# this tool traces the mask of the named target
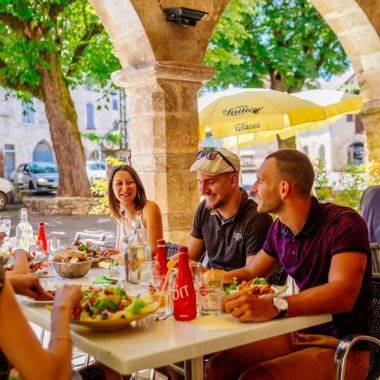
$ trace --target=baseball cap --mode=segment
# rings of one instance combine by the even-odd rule
[[[190,171],[199,171],[209,175],[217,175],[230,172],[240,172],[240,161],[238,156],[232,152],[224,148],[219,148],[217,149],[206,149],[202,150],[197,153],[197,160],[191,165]]]

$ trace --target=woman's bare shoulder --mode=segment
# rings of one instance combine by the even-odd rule
[[[161,210],[160,209],[157,203],[151,200],[147,200],[144,207],[144,211],[153,212],[159,210]]]

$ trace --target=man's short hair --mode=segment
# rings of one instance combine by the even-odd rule
[[[292,183],[300,194],[306,196],[311,194],[311,192],[315,177],[314,169],[307,155],[295,149],[282,149],[284,150],[279,150],[267,156],[266,159],[273,158],[276,160],[277,170],[277,175],[279,180],[287,180]]]

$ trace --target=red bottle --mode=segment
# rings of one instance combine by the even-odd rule
[[[173,295],[173,314],[175,319],[181,321],[188,321],[194,319],[197,313],[196,306],[196,295],[193,283],[192,275],[189,266],[188,247],[181,246],[179,249],[179,257],[178,270]]]
[[[38,231],[37,244],[41,245],[43,251],[46,255],[48,253],[47,250],[47,241],[45,232],[44,223],[39,223]]]
[[[161,276],[166,276],[167,270],[168,272],[167,263],[167,252],[165,242],[166,241],[162,239],[158,239],[160,240],[157,240],[156,257],[156,261],[159,263],[160,273]]]

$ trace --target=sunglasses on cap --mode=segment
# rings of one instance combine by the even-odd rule
[[[197,161],[198,160],[204,157],[206,157],[206,159],[211,160],[215,159],[217,157],[218,153],[226,163],[232,168],[235,173],[236,171],[236,170],[234,166],[228,158],[219,151],[215,149],[211,148],[212,149],[204,149],[198,152],[196,156]]]

